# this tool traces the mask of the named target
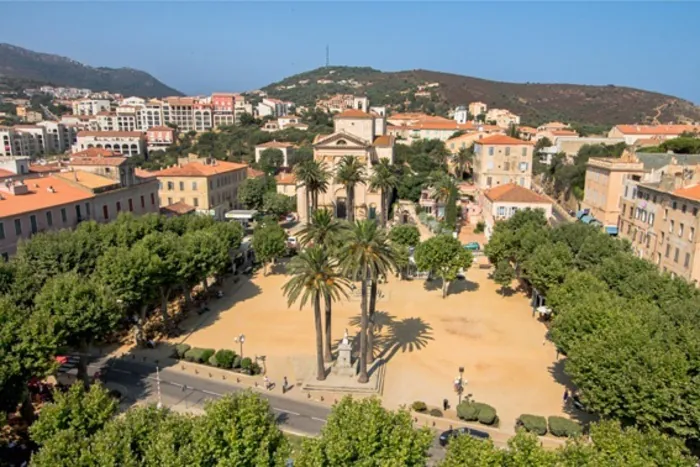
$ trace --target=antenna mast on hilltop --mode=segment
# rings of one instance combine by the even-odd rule
[[[329,67],[330,63],[329,45],[326,45],[326,67]]]

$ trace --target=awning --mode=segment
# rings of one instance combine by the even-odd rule
[[[586,224],[589,224],[595,220],[594,217],[588,214],[586,214],[581,217],[580,216],[580,221]]]
[[[617,235],[618,233],[618,227],[616,226],[606,226],[605,229],[606,233],[607,233],[610,235]]]

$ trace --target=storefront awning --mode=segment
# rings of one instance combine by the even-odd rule
[[[586,224],[589,224],[596,220],[594,218],[594,217],[588,214],[586,214],[581,217],[580,216],[580,221]]]
[[[618,233],[618,227],[616,226],[606,226],[605,229],[606,233],[610,235],[617,235]]]

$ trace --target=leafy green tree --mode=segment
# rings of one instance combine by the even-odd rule
[[[253,235],[252,244],[256,258],[262,262],[264,275],[267,275],[267,263],[272,262],[277,258],[282,257],[286,250],[287,234],[277,222],[273,219],[267,219],[255,228]]]
[[[365,167],[356,156],[344,156],[341,160],[338,166],[335,177],[335,182],[345,186],[347,197],[347,220],[354,223],[355,213],[355,187],[360,184],[365,184]]]
[[[262,178],[246,178],[241,184],[238,190],[238,200],[246,209],[263,210],[264,197],[268,190],[268,186],[266,180]]]
[[[455,169],[455,175],[458,179],[462,179],[465,172],[469,166],[473,163],[474,155],[474,144],[471,144],[468,148],[464,147],[460,148],[458,152],[452,155],[451,160],[454,165]]]
[[[381,277],[396,269],[395,256],[395,251],[391,246],[386,231],[378,227],[376,223],[370,220],[363,220],[354,222],[339,251],[340,265],[343,271],[351,280],[361,280],[361,326],[360,335],[359,382],[364,383],[369,381],[367,369],[368,354],[373,351],[373,336],[370,336],[372,327],[370,323],[369,306],[367,298],[370,284],[377,281]],[[376,286],[372,290],[376,295]]]
[[[479,440],[470,436],[458,436],[450,441],[443,461],[439,463],[439,467],[460,467],[464,466],[477,467],[501,467],[505,465],[505,460],[506,456],[505,452],[495,447],[492,440]]]
[[[405,245],[395,243],[391,243],[394,250],[394,254],[397,272],[398,272],[398,276],[401,280],[406,276],[409,266],[411,265],[409,247]]]
[[[420,232],[416,226],[408,224],[395,225],[389,232],[389,237],[393,244],[414,247],[420,242]]]
[[[573,266],[573,259],[569,250],[564,244],[555,244],[545,243],[537,247],[529,258],[524,262],[525,275],[532,285],[541,293],[546,295],[551,288],[562,283]]]
[[[464,249],[458,240],[449,235],[438,235],[427,240],[419,244],[415,251],[415,259],[417,268],[422,271],[428,271],[432,274],[436,275],[442,279],[442,296],[444,299],[447,295],[450,282],[455,280],[460,270],[466,270],[471,266],[473,259],[471,252]]]
[[[262,210],[266,213],[274,216],[277,218],[294,210],[293,198],[284,194],[273,192],[266,192],[263,197],[263,201]]]
[[[389,161],[386,159],[381,159],[378,163],[373,166],[369,186],[370,190],[380,191],[382,207],[382,225],[386,226],[388,221],[389,209],[389,201],[394,189],[398,186],[398,180]]]
[[[510,287],[511,283],[515,278],[515,272],[509,260],[503,259],[496,264],[493,275],[493,280],[501,286],[501,294],[505,296],[505,290]]]
[[[118,405],[116,400],[110,396],[107,390],[98,384],[91,385],[87,390],[83,384],[77,383],[71,386],[67,392],[63,393],[59,391],[54,393],[54,401],[43,406],[39,418],[30,428],[31,439],[39,445],[43,445],[51,441],[59,432],[70,430],[80,437],[88,437],[99,431],[117,412]]]
[[[324,427],[319,438],[310,438],[304,441],[302,452],[296,463],[301,467],[321,466],[336,467],[353,465],[376,466],[392,465],[401,466],[424,466],[428,457],[428,450],[432,443],[434,435],[429,428],[415,429],[409,412],[405,410],[394,412],[384,409],[377,398],[354,400],[348,396],[335,405]]]
[[[288,266],[288,272],[294,276],[283,286],[283,291],[288,299],[288,307],[298,300],[301,308],[309,302],[313,303],[316,335],[317,365],[317,380],[326,380],[324,359],[329,362],[332,358],[330,344],[331,340],[330,313],[326,316],[326,345],[324,351],[321,315],[321,300],[327,303],[337,300],[342,296],[347,296],[348,280],[338,272],[336,261],[331,258],[327,249],[319,245],[307,248],[291,260]]]
[[[274,175],[276,171],[282,167],[284,163],[284,156],[283,152],[279,149],[273,148],[268,148],[261,152],[260,157],[259,164],[262,171],[269,175]]]
[[[122,314],[115,297],[107,287],[95,280],[82,277],[75,273],[65,273],[49,280],[40,291],[36,299],[36,307],[40,312],[44,312],[53,317],[56,326],[59,343],[79,349],[78,377],[83,379],[87,384],[87,353],[92,342],[103,338],[109,333],[115,330],[116,325]]]
[[[555,467],[557,456],[555,452],[545,450],[542,445],[538,437],[532,433],[529,433],[523,430],[518,430],[515,436],[508,440],[508,449],[504,465],[518,467]]]

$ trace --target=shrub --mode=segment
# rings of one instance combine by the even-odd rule
[[[236,355],[233,360],[232,367],[232,368],[237,369],[241,367],[241,364],[242,360],[240,356]]]
[[[473,404],[465,401],[459,404],[456,409],[458,417],[463,420],[468,421],[476,421],[478,418],[478,408]]]
[[[253,375],[261,374],[262,372],[262,367],[256,362],[252,362],[250,368],[250,374]]]
[[[480,234],[478,233],[483,233],[485,229],[485,222],[483,221],[479,221],[476,226],[474,230],[474,233]]]
[[[182,343],[180,344],[176,344],[174,349],[174,353],[175,357],[181,359],[185,357],[185,353],[192,348],[191,347],[191,346],[187,344]]]
[[[208,362],[211,357],[215,355],[215,350],[213,349],[208,348],[206,349],[202,349],[201,362],[203,363]]]
[[[252,366],[252,360],[248,357],[246,357],[241,360],[241,366],[240,364],[241,369],[246,370],[250,370]]]
[[[214,354],[214,349],[204,349],[195,347],[190,349],[185,352],[184,356],[186,360],[190,362],[203,363],[208,362],[210,357]]]
[[[534,433],[540,436],[547,434],[547,421],[544,417],[535,415],[527,414],[523,414],[517,419],[516,425],[525,429],[526,431]]]
[[[581,434],[582,430],[579,424],[569,419],[558,416],[549,416],[548,421],[549,430],[554,436],[563,437],[572,437]]]
[[[495,424],[498,420],[497,414],[495,408],[487,404],[479,403],[473,403],[474,407],[475,405],[478,413],[477,418],[479,422],[485,425],[491,425]]]
[[[215,367],[219,367],[218,363],[214,354],[208,360],[208,365]]]
[[[225,349],[221,349],[216,352],[214,356],[216,362],[216,366],[220,368],[229,369],[233,367],[234,360],[236,356],[235,352],[231,350]]]
[[[436,417],[442,417],[443,415],[442,411],[436,408],[434,408],[429,411],[429,413],[430,415]]]
[[[415,401],[411,406],[413,411],[420,412],[426,412],[427,410],[427,405],[422,401]]]

